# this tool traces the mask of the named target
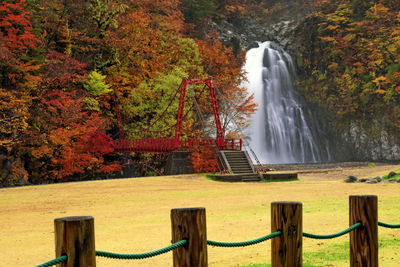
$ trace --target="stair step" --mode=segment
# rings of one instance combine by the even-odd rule
[[[259,182],[262,180],[259,178],[244,178],[240,181],[245,182]]]
[[[243,178],[256,179],[254,178],[260,179],[260,175],[259,174],[249,173],[245,173],[241,174],[241,177]]]
[[[254,174],[253,169],[251,164],[247,155],[244,151],[221,151],[221,152],[227,163],[227,165],[234,174]]]
[[[231,168],[246,169],[251,169],[251,167],[247,165],[240,165],[242,166],[237,165],[233,165],[233,167],[231,164]]]

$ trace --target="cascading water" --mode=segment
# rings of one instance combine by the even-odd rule
[[[256,101],[258,105],[258,111],[252,116],[250,125],[246,132],[249,137],[249,144],[259,159],[261,163],[311,163],[331,160],[330,157],[327,142],[323,137],[318,136],[318,125],[312,125],[313,121],[313,116],[302,100],[299,94],[292,85],[292,77],[294,73],[294,66],[290,55],[277,47],[270,42],[265,42],[247,52],[245,69],[248,81],[245,85],[248,89],[250,93],[254,93]],[[318,137],[318,144],[316,141]]]

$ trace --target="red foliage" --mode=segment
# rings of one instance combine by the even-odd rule
[[[77,96],[77,91],[67,92],[56,90],[51,90],[42,101],[40,109],[43,116],[41,119],[42,123],[46,122],[47,129],[42,130],[47,133],[39,139],[35,149],[32,150],[32,155],[36,160],[45,161],[47,175],[47,179],[60,179],[67,176],[82,174],[88,174],[93,176],[102,172],[109,172],[121,169],[120,165],[114,162],[109,163],[104,161],[104,156],[108,154],[112,154],[114,150],[111,138],[105,134],[103,130],[105,126],[105,119],[99,116],[98,112],[90,112],[84,111],[83,97]]]
[[[211,147],[207,146],[199,146],[193,150],[190,157],[192,165],[193,170],[195,173],[210,172],[216,172],[218,169],[217,156],[215,152],[213,151]]]
[[[87,74],[86,65],[78,61],[63,54],[55,52],[52,52],[47,55],[48,62],[44,66],[46,71],[45,72],[44,84],[46,87],[63,89],[64,88],[72,88],[75,84],[79,84],[82,80]]]
[[[25,0],[16,0],[10,1],[2,0],[0,6],[0,29],[2,30],[3,38],[5,39],[6,47],[12,52],[20,50],[25,50],[29,48],[34,49],[36,48],[36,43],[41,42],[34,35],[32,32],[32,26],[29,16],[30,12],[26,11],[26,5]]]

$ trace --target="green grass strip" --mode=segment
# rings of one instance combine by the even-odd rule
[[[267,240],[277,236],[281,235],[281,231],[277,231],[268,235],[255,239],[247,241],[239,242],[222,242],[207,240],[207,244],[210,245],[220,247],[241,247],[253,245]]]
[[[303,232],[303,236],[306,237],[316,239],[330,239],[338,237],[348,233],[361,226],[361,224],[362,223],[358,222],[348,228],[344,230],[333,234],[325,235],[319,235],[307,233]]]
[[[57,258],[42,264],[35,266],[38,267],[48,267],[61,263],[67,262],[68,257],[66,255],[62,255],[64,256],[61,256]]]
[[[116,259],[123,259],[127,260],[134,259],[143,259],[152,257],[169,252],[170,251],[180,247],[186,244],[188,240],[182,240],[164,248],[149,252],[137,254],[122,254],[109,252],[101,251],[97,251],[95,252],[96,256],[97,256]]]
[[[381,222],[378,222],[378,225],[386,228],[400,228],[400,224],[389,224]]]

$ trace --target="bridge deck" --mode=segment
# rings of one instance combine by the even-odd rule
[[[225,139],[221,140],[215,139],[179,139],[179,140],[172,138],[169,139],[163,138],[159,139],[122,139],[114,141],[114,148],[116,152],[127,152],[160,153],[168,153],[172,151],[191,151],[195,148],[201,146],[215,146],[219,149],[230,150],[242,150],[242,139]]]

